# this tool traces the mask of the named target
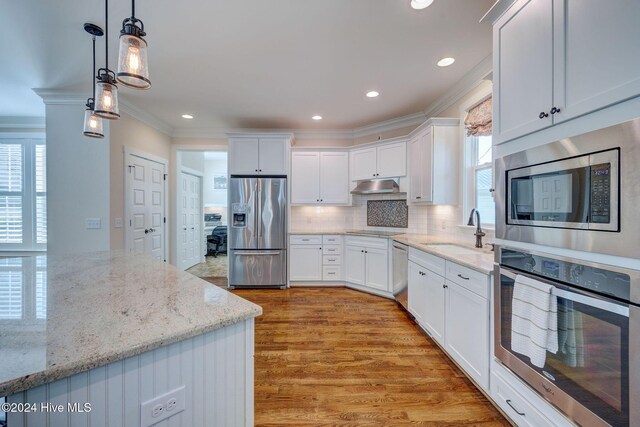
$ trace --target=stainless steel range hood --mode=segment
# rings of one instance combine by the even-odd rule
[[[399,193],[400,189],[398,183],[393,179],[381,179],[379,180],[367,180],[358,182],[357,186],[351,191],[351,194],[384,194]]]

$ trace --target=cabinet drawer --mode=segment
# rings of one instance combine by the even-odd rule
[[[293,244],[304,245],[322,245],[322,235],[290,235],[290,244],[295,245]]]
[[[472,269],[460,265],[450,261],[446,261],[446,268],[447,266],[446,276],[447,280],[454,282],[474,293],[484,298],[489,298],[489,288],[487,275]]]
[[[323,280],[326,281],[341,281],[342,279],[342,270],[340,266],[323,266]]]
[[[323,255],[323,265],[327,266],[336,265],[342,265],[342,255]]]
[[[323,235],[323,244],[326,245],[341,245],[343,240],[343,237],[339,235]]]
[[[378,238],[355,236],[347,236],[345,240],[345,244],[351,246],[356,246],[369,248],[376,249],[387,249],[388,239],[382,238]]]
[[[326,255],[337,255],[342,254],[342,246],[340,245],[323,245],[323,254]]]
[[[491,397],[518,426],[544,427],[548,426],[551,427],[555,425],[534,408],[524,397],[508,384],[506,380],[499,373],[491,372]]]
[[[419,265],[443,277],[445,276],[446,266],[444,259],[428,253],[418,250],[414,248],[409,248],[409,259]]]

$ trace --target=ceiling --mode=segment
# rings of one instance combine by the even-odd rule
[[[168,0],[137,0],[136,16],[143,20],[148,34],[151,89],[144,92],[121,88],[120,95],[129,103],[174,128],[351,129],[425,110],[491,52],[491,26],[478,21],[495,1],[491,0],[436,0],[432,6],[420,11],[411,9],[408,0],[241,0],[194,0],[187,2]],[[89,97],[91,89],[91,40],[81,27],[84,22],[94,22],[104,27],[104,2],[97,0],[66,0],[62,2],[43,0],[0,0],[0,116],[43,116],[44,110],[41,100],[29,89],[36,88],[83,90]],[[117,38],[122,19],[130,14],[128,1],[112,0],[110,7],[110,64],[114,69],[117,57]],[[435,66],[438,60],[449,55],[457,61],[445,69]],[[98,40],[98,66],[104,63],[104,37]],[[371,99],[364,97],[368,90],[380,91],[380,97]],[[180,117],[185,112],[196,117],[188,121]],[[310,120],[316,114],[323,116],[321,121]]]

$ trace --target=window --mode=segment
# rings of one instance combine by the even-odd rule
[[[43,140],[25,139],[0,139],[0,249],[5,251],[42,250],[46,249],[47,235],[46,200],[46,147]]]
[[[495,224],[495,205],[492,190],[493,178],[492,155],[492,138],[489,134],[488,136],[466,136],[466,142],[471,155],[471,164],[469,169],[470,187],[468,200],[471,208],[475,207],[480,213],[481,219],[483,224]]]

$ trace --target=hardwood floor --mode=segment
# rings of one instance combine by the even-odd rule
[[[293,425],[298,426],[337,425],[341,426],[464,425],[508,426],[509,424],[435,344],[431,342],[393,301],[344,288],[294,288],[287,290],[237,290],[233,292],[262,306],[264,314],[256,319],[255,377],[255,426]]]

